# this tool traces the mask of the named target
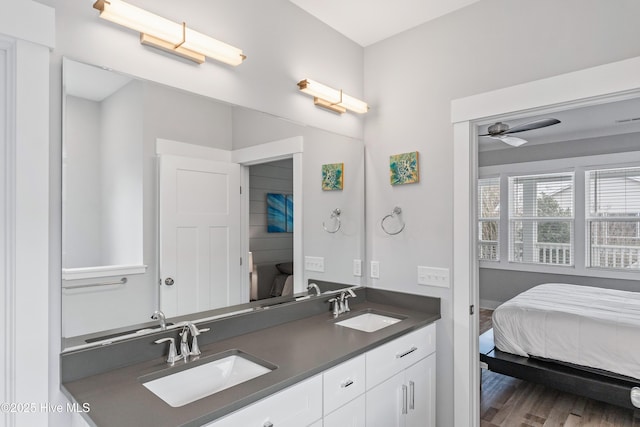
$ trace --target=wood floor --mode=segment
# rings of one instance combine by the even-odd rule
[[[640,410],[631,410],[562,392],[546,387],[488,371],[482,370],[481,406],[480,411],[481,427],[526,427],[577,426],[640,427]],[[480,309],[480,334],[491,328],[491,310]]]

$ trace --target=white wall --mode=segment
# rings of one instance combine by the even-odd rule
[[[101,162],[99,172],[101,176],[100,184],[102,221],[101,225],[103,257],[99,265],[141,265],[143,256],[143,174],[141,165],[143,164],[143,150],[140,142],[143,137],[143,120],[144,104],[142,96],[143,86],[141,82],[132,81],[101,102],[102,113],[100,156]],[[89,215],[95,213],[90,210]]]
[[[453,426],[453,327],[451,290],[417,286],[416,265],[452,268],[452,166],[453,140],[449,114],[451,100],[491,90],[640,55],[640,47],[635,42],[640,34],[640,29],[633,18],[640,15],[640,4],[630,0],[615,2],[596,0],[586,3],[576,0],[557,2],[550,0],[536,1],[483,0],[475,4],[376,44],[365,48],[365,99],[373,106],[365,121],[366,167],[367,258],[380,261],[380,279],[367,279],[371,286],[442,297],[442,319],[438,324],[437,425]],[[421,183],[392,188],[388,182],[388,155],[416,150],[421,154]],[[403,233],[393,238],[380,231],[379,220],[395,205],[402,207],[407,226]]]
[[[3,174],[6,179],[1,204],[4,214],[1,226],[7,234],[3,236],[3,263],[6,267],[2,288],[6,298],[2,300],[3,323],[1,369],[8,375],[3,377],[3,402],[57,402],[59,398],[57,383],[57,371],[53,372],[48,342],[52,333],[49,327],[53,319],[59,318],[59,309],[51,306],[49,282],[49,187],[48,183],[49,161],[48,108],[49,104],[48,49],[53,46],[53,11],[36,3],[22,1],[3,1],[0,19],[0,36],[7,51],[8,96],[2,100],[6,103],[6,124],[8,132],[4,135],[2,148],[8,156],[2,166]],[[37,413],[3,414],[2,421],[19,426],[46,425],[48,417],[46,411]]]
[[[102,265],[102,240],[101,225],[102,221],[100,173],[100,106],[98,102],[71,96],[67,96],[65,110],[67,123],[72,122],[77,125],[71,126],[65,125],[65,136],[67,143],[63,155],[63,178],[65,182],[63,227],[64,239],[67,243],[63,255],[63,265],[68,268]]]

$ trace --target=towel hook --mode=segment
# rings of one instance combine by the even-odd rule
[[[397,206],[396,206],[391,213],[384,216],[382,220],[381,221],[381,227],[385,233],[389,234],[390,235],[396,235],[403,231],[405,227],[405,223],[399,216],[402,212],[401,208]],[[400,229],[394,232],[392,232],[388,231],[385,227],[385,220],[386,220],[393,217],[397,217],[399,222],[401,225]]]
[[[341,227],[341,221],[340,219],[341,211],[339,208],[335,208],[332,212],[330,216],[330,219],[334,219],[337,224],[337,225],[334,230],[328,229],[323,220],[322,226],[323,225],[324,230],[329,233],[336,233]]]

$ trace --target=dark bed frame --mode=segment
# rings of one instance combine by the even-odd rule
[[[479,348],[480,352],[480,361],[487,364],[490,371],[525,380],[530,382],[537,383],[563,391],[627,408],[638,409],[632,405],[630,398],[631,388],[640,386],[640,381],[632,378],[601,370],[593,370],[573,365],[542,359],[520,356],[500,351],[494,346],[493,329],[491,329],[480,336]]]

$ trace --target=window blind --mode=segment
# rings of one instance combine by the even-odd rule
[[[574,265],[574,235],[573,231],[574,215],[574,178],[573,173],[554,173],[548,174],[521,176],[514,176],[509,178],[509,262],[562,265]]]
[[[493,261],[499,261],[500,248],[499,243],[500,198],[500,177],[493,178],[478,179],[478,211],[478,257],[480,260]]]
[[[587,257],[587,267],[610,269],[640,269],[640,167],[592,170],[586,172],[585,180],[587,184],[586,231],[588,252]]]

